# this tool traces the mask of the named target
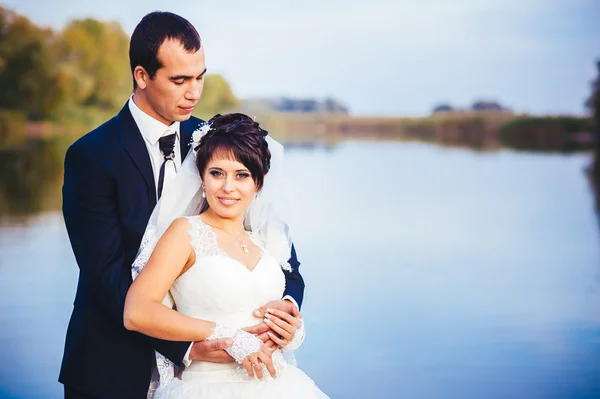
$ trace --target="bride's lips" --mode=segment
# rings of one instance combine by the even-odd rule
[[[231,206],[236,204],[239,200],[239,199],[227,197],[217,197],[220,203],[226,206]]]

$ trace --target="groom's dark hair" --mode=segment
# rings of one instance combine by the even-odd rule
[[[183,46],[185,50],[191,53],[198,51],[201,47],[201,40],[197,31],[189,21],[182,17],[173,13],[157,11],[145,15],[135,28],[130,41],[129,53],[130,65],[132,74],[138,65],[143,67],[149,75],[150,79],[154,79],[157,70],[163,66],[158,58],[158,52],[160,47],[164,41],[170,39],[179,41]],[[137,83],[133,78],[133,85],[134,91],[137,87]]]

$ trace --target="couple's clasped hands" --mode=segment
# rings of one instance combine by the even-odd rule
[[[228,352],[236,349],[238,338],[234,339],[228,337],[195,342],[190,353],[190,361],[206,361],[216,363],[229,363],[237,360],[246,370],[250,377],[263,378],[263,364],[273,378],[277,375],[272,360],[272,353],[280,347],[284,347],[290,343],[298,330],[302,325],[301,314],[291,302],[286,300],[275,300],[254,311],[254,317],[265,319],[261,323],[242,329],[244,335],[258,338],[258,340],[250,337],[252,341],[256,341],[256,347],[250,346],[250,352],[242,359],[234,359]]]

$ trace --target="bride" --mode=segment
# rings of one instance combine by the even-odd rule
[[[292,315],[272,308],[267,311],[264,321],[271,328],[267,335],[276,344],[273,349],[241,328],[263,321],[253,316],[252,311],[267,302],[281,298],[285,288],[284,269],[288,271],[291,246],[288,229],[279,216],[277,169],[283,150],[255,121],[243,114],[216,115],[193,135],[192,155],[187,156],[169,192],[163,195],[150,220],[137,258],[133,266],[134,281],[127,294],[124,313],[125,328],[157,338],[175,341],[200,341],[226,338],[231,345],[226,350],[236,362],[227,364],[198,361],[191,364],[176,375],[173,365],[157,352],[158,379],[148,395],[157,398],[327,398],[307,375],[283,357],[282,352],[293,350],[301,344],[304,336],[302,316],[296,309]]]

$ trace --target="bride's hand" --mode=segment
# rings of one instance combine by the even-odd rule
[[[262,322],[253,326],[243,328],[243,330],[257,336],[269,349],[273,350],[277,349],[278,345],[271,340],[267,334],[270,329],[268,325],[263,321]]]
[[[256,318],[263,319],[267,313],[267,309],[276,309],[295,316],[299,314],[295,306],[290,300],[274,300],[270,301],[261,307],[255,310],[253,313]],[[267,333],[268,331],[272,331],[269,325],[268,325],[263,321],[253,326],[244,328],[243,330],[256,336],[271,349],[276,349],[280,345],[274,342]]]
[[[302,315],[294,306],[291,314],[275,309],[267,309],[267,313],[265,315],[265,322],[277,335],[270,331],[267,333],[270,338],[281,347],[286,346],[293,338],[296,332],[301,326],[301,321]]]
[[[267,347],[263,344],[260,350],[246,357],[242,362],[242,364],[250,377],[256,376],[259,380],[263,378],[263,363],[271,375],[274,379],[276,376],[276,372],[272,362],[272,350]]]
[[[267,309],[277,309],[288,313],[293,315],[293,310],[295,310],[295,306],[290,300],[284,299],[279,300],[274,300],[270,301],[261,307],[255,310],[253,313],[256,318],[263,318],[267,312]]]

